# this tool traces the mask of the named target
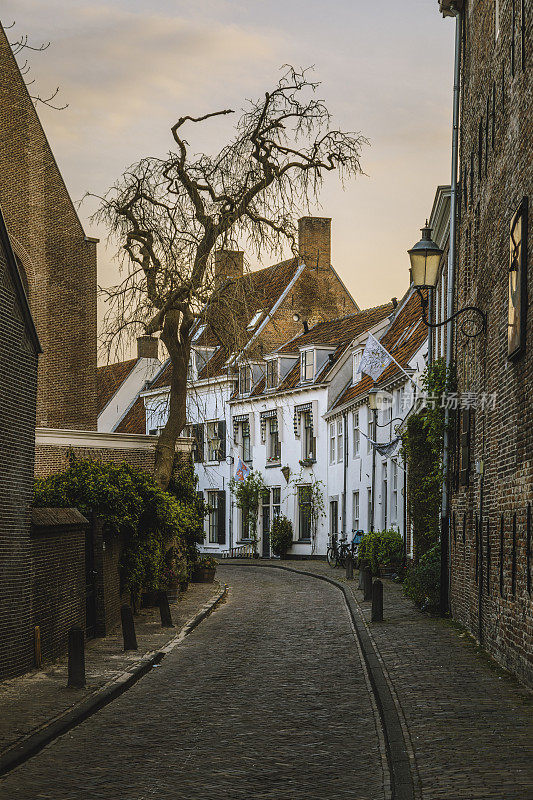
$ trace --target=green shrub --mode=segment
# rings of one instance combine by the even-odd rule
[[[124,543],[120,565],[122,586],[136,595],[141,589],[156,589],[166,583],[169,569],[189,573],[192,567],[192,551],[196,552],[196,544],[204,514],[200,505],[180,498],[159,488],[150,474],[125,463],[117,464],[78,459],[70,452],[69,466],[65,471],[36,481],[33,505],[41,507],[75,507],[86,515],[95,514],[102,518],[107,535],[122,536]],[[184,488],[184,495],[190,495],[189,488]]]
[[[379,566],[390,567],[398,567],[402,561],[403,555],[403,538],[397,531],[393,530],[369,532],[362,537],[358,550],[358,554],[361,560],[366,561],[370,564],[372,571],[376,576],[379,572]]]
[[[435,544],[428,552],[421,556],[417,564],[410,565],[403,583],[404,593],[424,610],[435,610],[439,607],[440,593],[440,544]]]
[[[293,541],[293,529],[291,521],[286,516],[278,516],[272,523],[270,534],[270,540],[273,553],[282,557],[285,556]]]

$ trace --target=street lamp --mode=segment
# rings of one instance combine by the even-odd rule
[[[408,252],[411,264],[410,272],[412,284],[419,294],[422,308],[422,317],[425,324],[430,328],[436,328],[447,324],[464,313],[473,312],[479,316],[481,325],[476,331],[470,332],[462,326],[461,331],[467,336],[473,338],[485,331],[486,327],[486,315],[482,310],[474,306],[467,306],[455,312],[447,319],[440,322],[432,323],[427,318],[428,299],[421,289],[431,290],[436,288],[438,277],[440,261],[443,251],[431,238],[432,229],[426,220],[426,225],[421,229],[422,237]]]

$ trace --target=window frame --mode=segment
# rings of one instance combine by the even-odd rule
[[[281,463],[281,441],[279,437],[279,425],[277,416],[272,416],[267,419],[267,463],[271,465]]]
[[[360,364],[362,359],[363,351],[362,349],[358,349],[353,353],[352,358],[352,379],[354,385],[360,382],[363,376],[361,372],[358,376],[356,371]]]
[[[344,460],[344,420],[341,416],[337,421],[337,463],[342,463]]]
[[[361,529],[360,524],[360,490],[354,490],[352,494],[352,532],[354,532]]]
[[[315,350],[312,348],[300,351],[300,379],[302,383],[308,383],[313,381],[315,372]],[[310,369],[310,375],[308,378],[308,372]],[[309,360],[309,355],[312,358]]]
[[[279,366],[278,359],[271,359],[266,362],[266,386],[267,390],[276,388],[279,382]]]
[[[249,394],[251,390],[251,368],[248,366],[239,366],[239,394],[244,395]]]
[[[352,420],[353,442],[353,457],[355,458],[360,457],[361,453],[360,454],[361,434],[359,424],[359,411],[354,410],[352,413]]]
[[[311,500],[310,496],[311,492],[311,488],[310,484],[305,484],[297,487],[298,515],[298,540],[304,542],[310,542],[312,538]],[[303,536],[302,532],[310,534],[307,536]],[[308,499],[302,500],[305,496],[306,494]]]
[[[249,420],[247,421],[241,421],[241,445],[242,459],[244,463],[250,463],[252,460],[251,433]]]
[[[303,419],[302,454],[303,460],[307,460],[316,461],[316,437],[314,434],[314,422],[311,411],[304,411],[302,415]]]
[[[207,518],[208,528],[208,540],[209,544],[218,544],[219,535],[218,518],[218,510],[219,490],[207,490],[208,520]],[[211,502],[213,495],[215,499],[214,506]]]

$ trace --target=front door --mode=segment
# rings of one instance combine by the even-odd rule
[[[94,549],[94,542],[92,524],[86,529],[85,542],[85,585],[86,607],[86,634],[87,638],[93,638],[96,634],[97,611],[96,606],[96,581],[97,573],[95,568]]]
[[[263,492],[262,503],[262,558],[270,558],[270,527],[271,523],[270,500],[270,491]]]

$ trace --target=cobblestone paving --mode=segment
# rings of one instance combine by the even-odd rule
[[[276,570],[220,566],[219,577],[230,585],[229,598],[172,653],[128,692],[0,781],[0,800],[119,800],[199,800],[279,800],[382,800],[386,783],[372,703],[344,601],[338,590],[321,581]]]
[[[87,685],[85,689],[67,689],[67,661],[64,657],[45,669],[33,671],[23,676],[3,681],[0,686],[0,752],[6,749],[84,700],[90,695],[123,672],[135,666],[145,654],[158,650],[165,645],[219,588],[218,584],[190,584],[188,590],[170,607],[175,628],[161,628],[159,608],[141,609],[135,620],[138,647],[137,651],[123,652],[123,639],[120,625],[106,637],[94,639],[86,644],[86,675]]]
[[[473,644],[469,636],[449,623],[421,613],[404,596],[400,585],[384,580],[384,623],[370,624],[370,603],[362,602],[362,593],[356,589],[357,580],[349,583],[362,611],[403,711],[417,763],[420,795],[426,800],[533,800],[533,694],[489,662]],[[343,569],[331,570],[325,562],[287,562],[288,567],[319,573],[343,582]]]

